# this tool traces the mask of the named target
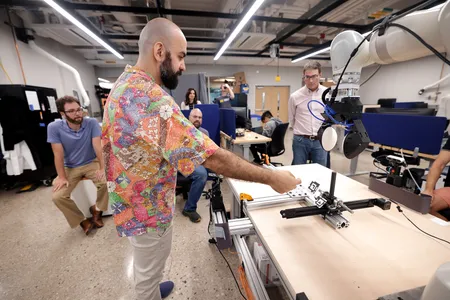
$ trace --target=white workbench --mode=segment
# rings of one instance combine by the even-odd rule
[[[422,234],[399,213],[393,203],[391,210],[384,211],[377,207],[357,210],[352,216],[345,211],[344,215],[350,220],[350,227],[339,230],[333,229],[318,216],[314,216],[290,219],[283,219],[280,214],[280,210],[300,206],[297,204],[251,210],[247,213],[263,245],[277,268],[282,280],[292,299],[298,294],[305,293],[309,300],[334,299],[375,299],[385,295],[426,285],[440,264],[450,261],[450,245],[439,242]],[[337,175],[335,195],[345,201],[358,200],[381,197],[366,186],[342,175]],[[289,170],[306,184],[313,180],[321,183],[321,189],[328,190],[332,171],[317,164],[299,165],[280,168]],[[403,208],[408,217],[424,230],[447,240],[450,240],[450,227],[433,222],[431,215],[422,215]],[[229,179],[230,186],[237,200],[240,193],[248,193],[254,198],[278,194],[268,186]],[[238,203],[234,200],[234,211],[239,211]]]

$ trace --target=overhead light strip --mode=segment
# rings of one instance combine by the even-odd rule
[[[124,57],[99,37],[80,22],[68,12],[52,0],[42,0],[45,2],[54,9],[71,22],[96,41],[113,54],[120,59],[124,59]]]
[[[315,56],[322,53],[327,52],[330,50],[330,46],[324,48],[309,54],[307,54],[298,58],[291,60],[291,63],[296,63],[300,61],[308,58],[311,57]],[[367,32],[362,34],[363,37],[365,37],[371,33],[373,31],[369,31]]]
[[[256,0],[248,11],[245,15],[241,20],[237,26],[233,31],[226,41],[222,46],[214,58],[214,60],[218,60],[229,46],[236,37],[241,31],[246,24],[247,24],[250,19],[256,12],[265,0]]]
[[[109,83],[110,83],[110,81],[99,77],[98,79],[100,82]]]

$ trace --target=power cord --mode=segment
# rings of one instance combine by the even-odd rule
[[[228,261],[225,257],[220,249],[218,248],[217,243],[215,239],[211,238],[209,241],[209,242],[214,244],[221,255],[226,263],[233,277],[237,287],[240,294],[244,300],[248,300],[242,292],[238,282],[230,265]]]
[[[422,188],[419,186],[414,177],[409,169],[408,164],[406,162],[405,157],[404,159],[403,149],[400,149],[400,151],[404,164],[405,169],[407,170],[415,184],[419,191],[422,192]]]
[[[423,233],[435,239],[439,240],[448,244],[450,244],[450,242],[448,241],[433,235],[426,232],[420,228],[404,213],[399,204],[399,203],[392,200],[389,200],[392,202],[396,204],[397,205],[396,207],[399,212],[417,229]]]
[[[225,257],[222,252],[218,247],[217,245],[217,241],[212,237],[210,231],[210,227],[212,224],[212,217],[211,206],[210,208],[210,219],[207,228],[208,235],[212,238],[209,239],[209,243],[214,244],[221,255],[225,261],[233,277],[239,292],[244,300],[248,300],[247,299],[242,292],[238,282],[230,265],[228,261]],[[210,204],[211,205],[211,201]]]

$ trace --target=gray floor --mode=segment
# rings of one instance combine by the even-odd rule
[[[133,299],[134,295],[132,282],[131,251],[127,238],[118,238],[111,218],[105,219],[105,226],[86,238],[79,228],[71,230],[62,215],[51,201],[51,188],[42,187],[33,192],[18,194],[0,191],[0,299],[98,299]],[[209,203],[205,198],[199,201],[199,212],[204,219],[198,224],[194,224],[181,214],[184,201],[178,196],[174,226],[173,248],[165,270],[165,278],[175,281],[176,288],[170,299],[241,299],[234,281],[223,259],[214,246],[208,244],[207,228]],[[342,173],[348,173],[349,163],[340,153],[332,153],[332,169]],[[286,154],[273,160],[289,165],[292,159],[292,132],[286,135]],[[375,170],[369,152],[364,152],[360,157],[358,170]],[[230,250],[222,252],[230,262],[237,277],[238,256]],[[222,189],[227,206],[230,206],[231,193],[224,182]],[[363,183],[368,183],[368,175],[353,177]],[[278,296],[273,297],[278,300]]]

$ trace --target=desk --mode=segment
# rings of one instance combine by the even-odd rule
[[[440,265],[450,260],[450,246],[428,237],[421,233],[400,214],[394,206],[387,212],[376,207],[358,210],[352,215],[344,213],[351,223],[350,227],[340,230],[334,230],[318,216],[289,219],[281,219],[280,209],[299,207],[296,204],[286,205],[252,210],[247,213],[261,241],[279,273],[283,283],[292,300],[298,294],[305,293],[309,300],[331,299],[335,300],[360,299],[375,299],[385,295],[426,285]],[[337,177],[335,195],[345,201],[381,197],[366,186],[338,173]],[[312,180],[318,181],[324,189],[328,189],[332,171],[317,164],[280,167],[291,172],[302,179],[305,185]],[[431,221],[432,216],[419,214],[404,208],[405,214],[423,230],[447,240],[450,239],[450,229]],[[242,191],[256,198],[265,196],[278,195],[269,186],[231,179],[227,179],[236,198]]]
[[[391,150],[394,151],[399,152],[402,150],[399,148],[394,147],[378,144],[374,143],[370,143],[369,145],[375,148],[379,148],[387,150]],[[438,155],[433,155],[431,154],[421,153],[419,151],[418,156],[432,162],[436,159]],[[404,154],[413,155],[414,153],[414,151],[402,149]]]
[[[244,136],[242,137],[236,137],[236,138],[233,142],[234,145],[242,146],[243,150],[243,155],[246,160],[250,160],[249,149],[251,144],[262,144],[267,143],[271,141],[271,138],[266,137],[262,135],[258,134],[254,132],[250,132],[246,131]]]

